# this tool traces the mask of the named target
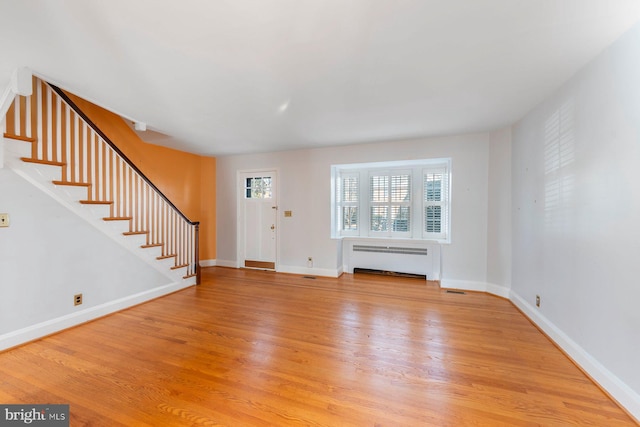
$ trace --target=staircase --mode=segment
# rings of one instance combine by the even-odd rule
[[[6,115],[4,134],[5,142],[5,162],[7,166],[144,260],[170,278],[200,284],[198,249],[199,223],[189,220],[117,147],[73,102],[62,90],[33,76],[33,88],[31,96],[16,96]]]

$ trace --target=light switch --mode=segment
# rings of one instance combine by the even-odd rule
[[[284,217],[292,217],[292,212],[291,210],[288,210],[284,211]]]
[[[0,213],[0,227],[8,227],[9,225],[9,214],[7,213]]]

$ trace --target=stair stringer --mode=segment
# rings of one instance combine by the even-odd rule
[[[170,268],[174,265],[173,258],[158,260],[159,253],[157,248],[142,248],[144,236],[126,236],[122,234],[122,224],[117,224],[122,221],[104,221],[103,218],[109,216],[109,207],[105,205],[83,205],[78,202],[86,197],[86,189],[55,185],[52,181],[60,179],[61,173],[59,166],[44,165],[24,162],[21,158],[30,156],[31,148],[28,143],[7,138],[3,138],[3,149],[0,158],[4,157],[4,166],[11,170],[76,215],[80,217],[95,228],[178,285],[180,289],[188,287],[196,284],[196,277],[183,278],[186,267],[174,269]]]

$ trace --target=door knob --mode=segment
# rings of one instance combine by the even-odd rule
[[[272,229],[270,230],[274,230],[275,229],[275,225],[273,223],[270,228]]]

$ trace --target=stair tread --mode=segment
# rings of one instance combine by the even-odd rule
[[[110,205],[114,203],[111,201],[105,201],[87,200],[80,200],[79,203],[83,204],[87,204],[106,205]]]
[[[71,186],[77,186],[88,187],[92,185],[89,183],[74,182],[68,181],[63,181],[55,180],[51,182],[56,185]]]
[[[125,236],[132,235],[137,235],[148,234],[148,231],[130,231],[128,232],[123,232],[123,235],[127,235]]]
[[[42,164],[46,165],[59,166],[66,166],[66,163],[62,162],[53,161],[47,160],[35,159],[27,157],[21,157],[21,160],[28,163]]]
[[[161,243],[157,243],[155,244],[150,244],[142,245],[141,248],[150,248],[157,247],[161,247],[164,245]]]
[[[182,268],[187,267],[190,265],[188,264],[181,264],[183,265],[178,265],[171,267],[172,270]]]
[[[198,275],[195,273],[191,273],[193,274],[190,274],[183,276],[183,279],[187,279],[192,277],[196,277]]]
[[[163,255],[155,258],[159,260],[166,259],[178,256],[175,254],[172,254],[168,255]]]
[[[9,139],[18,140],[26,142],[35,142],[38,140],[35,138],[18,135],[6,133],[4,133],[4,137]]]

